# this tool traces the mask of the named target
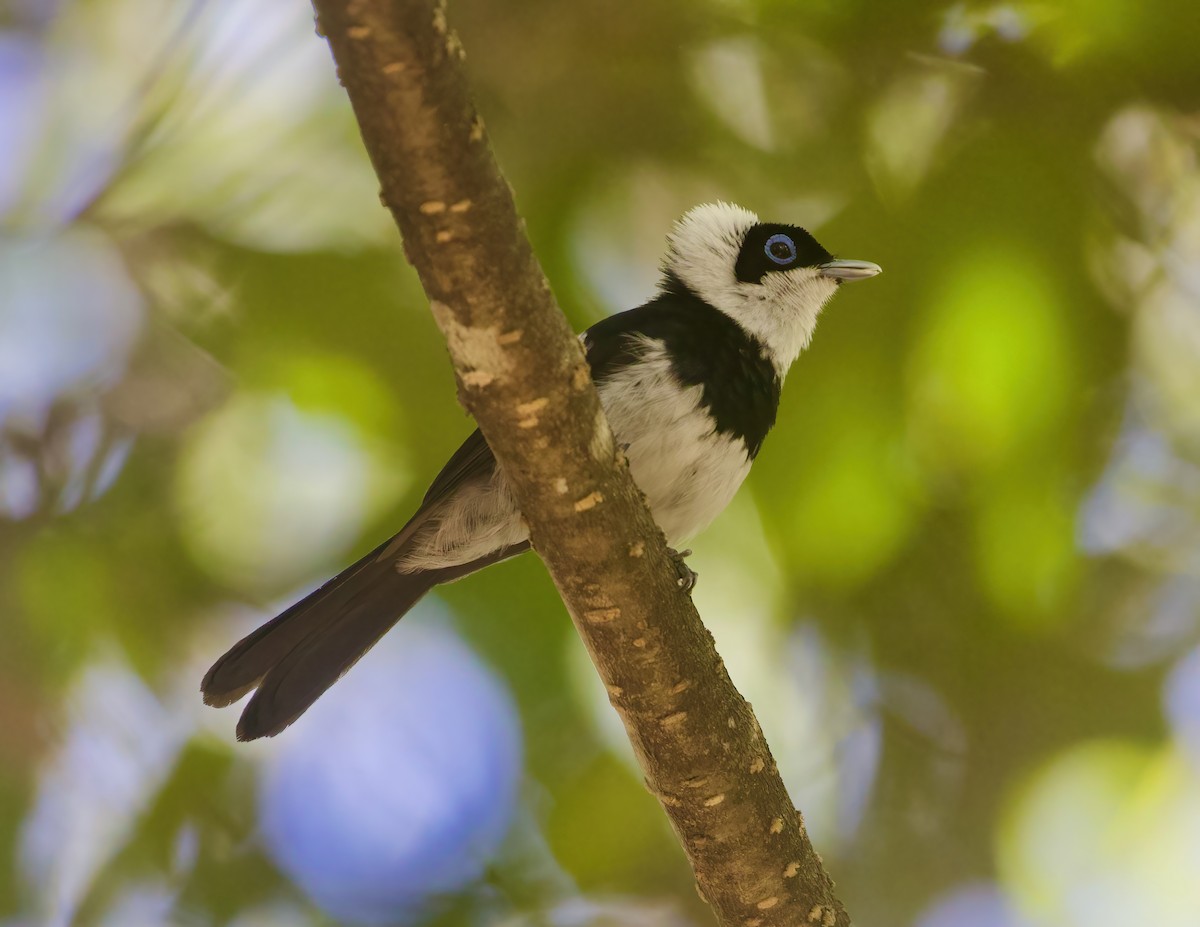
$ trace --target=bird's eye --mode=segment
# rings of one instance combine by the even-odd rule
[[[786,265],[792,263],[797,258],[797,248],[792,238],[785,234],[780,233],[771,236],[766,242],[764,250],[769,259],[778,265]]]

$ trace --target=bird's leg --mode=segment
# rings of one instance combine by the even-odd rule
[[[692,554],[692,550],[677,551],[668,547],[667,551],[675,569],[677,580],[677,585],[687,593],[691,593],[698,581],[698,574],[687,565],[685,558]]]

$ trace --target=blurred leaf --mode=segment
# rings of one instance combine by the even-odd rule
[[[881,197],[890,202],[900,202],[910,196],[933,168],[938,157],[945,155],[944,146],[956,127],[982,75],[978,69],[954,62],[926,59],[911,65],[894,80],[868,113],[866,163]]]
[[[1107,920],[1196,925],[1193,785],[1171,739],[1194,740],[1189,705],[1200,551],[1196,502],[1200,175],[1196,15],[1189,0],[865,4],[752,0],[633,4],[460,1],[450,15],[466,46],[473,89],[543,265],[577,329],[650,296],[670,223],[695,203],[722,198],[809,228],[836,253],[880,261],[886,276],[842,292],[788,382],[778,419],[746,491],[696,543],[697,600],[736,682],[753,701],[789,787],[834,866],[859,923],[1013,923],[1035,894],[1054,910],[1035,927],[1106,927]],[[141,672],[168,685],[164,717],[205,726],[162,792],[148,784],[138,822],[96,874],[77,919],[82,927],[140,919],[247,927],[325,923],[257,841],[256,761],[280,745],[233,746],[234,713],[201,708],[194,690],[206,665],[268,612],[227,598],[293,597],[404,520],[426,481],[471,428],[417,278],[402,256],[329,56],[307,9],[292,2],[16,1],[0,19],[0,396],[0,613],[14,617],[0,660],[0,846],[15,847],[50,766],[66,749],[52,721],[77,711],[65,682],[116,638]],[[517,697],[526,739],[523,819],[591,893],[583,895],[542,847],[539,866],[503,845],[504,879],[474,882],[438,915],[437,926],[705,919],[684,861],[653,800],[605,746],[629,746],[540,562],[532,555],[438,592]],[[136,762],[146,745],[101,735],[85,776],[45,805],[64,822],[110,769]],[[1033,766],[1040,768],[1005,820],[998,856],[1034,883],[993,882],[996,794]],[[0,875],[0,916],[22,926],[37,919],[29,871]],[[386,812],[371,823],[384,847],[413,836]],[[386,715],[409,671],[370,684]],[[1072,767],[1094,736],[1127,738]],[[1175,664],[1164,707],[1157,667]]]
[[[217,406],[228,396],[232,388],[228,373],[214,358],[173,328],[160,324],[150,326],[141,343],[136,350],[124,378],[104,397],[103,404],[106,413],[116,422],[135,432],[172,432],[180,430]]]
[[[1026,7],[1034,11],[1043,25],[1032,34],[1035,44],[1045,48],[1054,63],[1061,67],[1071,66],[1090,56],[1102,56],[1126,50],[1145,34],[1140,25],[1144,18],[1139,5],[1129,0],[1060,0],[1053,4],[1026,3]]]
[[[405,437],[400,414],[393,396],[375,373],[358,359],[334,354],[291,351],[265,356],[248,374],[248,378],[264,388],[284,391],[297,408],[308,414],[341,417],[351,422],[365,435],[399,449]]]
[[[921,320],[917,346],[909,364],[909,423],[924,465],[934,474],[993,470],[1005,465],[1039,439],[1050,436],[1064,414],[1075,376],[1070,341],[1053,287],[1037,257],[1023,254],[1010,243],[992,243],[957,255],[947,254],[938,261],[945,270]]]
[[[869,373],[859,373],[854,363],[846,363],[823,379],[821,400],[787,404],[787,416],[770,438],[756,466],[752,482],[761,515],[793,568],[808,582],[834,588],[853,588],[884,567],[902,546],[914,526],[919,510],[913,467],[887,403],[881,403]]]
[[[304,250],[325,247],[362,247],[391,233],[390,221],[374,195],[379,185],[362,151],[350,110],[322,44],[314,39],[311,13],[284,0],[267,0],[252,9],[230,0],[180,7],[154,30],[135,30],[134,24],[155,18],[145,0],[112,0],[104,14],[124,21],[122,30],[108,26],[99,33],[112,44],[105,50],[112,57],[126,56],[133,41],[150,48],[154,56],[137,77],[148,81],[132,159],[103,197],[98,210],[109,221],[140,224],[187,219],[204,225],[223,237],[263,250]],[[264,157],[272,161],[271,171],[261,170]]]
[[[243,393],[234,397],[225,407],[194,427],[186,438],[176,483],[176,501],[184,529],[184,540],[197,562],[214,576],[245,590],[272,590],[297,580],[349,547],[369,517],[392,500],[407,481],[406,474],[351,423],[340,416],[300,410],[281,395]]]
[[[749,144],[766,150],[773,146],[773,132],[765,94],[758,47],[748,36],[721,39],[695,51],[693,55],[691,76],[702,98],[738,137]]]
[[[686,862],[681,850],[675,847],[664,817],[650,812],[658,805],[641,784],[612,755],[601,755],[575,780],[560,792],[546,826],[548,839],[559,861],[577,878],[583,890],[601,889],[614,883],[631,883],[648,892],[670,880],[685,878]],[[630,846],[656,847],[656,852],[630,854]],[[588,834],[586,841],[579,839],[580,834]]]
[[[999,834],[997,851],[1003,884],[1013,895],[1020,909],[1037,922],[1070,927],[1119,927],[1133,920],[1169,927],[1190,927],[1200,913],[1200,883],[1195,878],[1195,861],[1200,850],[1200,781],[1195,768],[1171,748],[1154,749],[1124,741],[1101,741],[1078,745],[1057,756],[1035,773],[1012,800]]]
[[[103,632],[120,625],[125,615],[121,604],[120,581],[110,568],[105,551],[89,541],[61,530],[47,529],[23,547],[15,571],[19,605],[27,633],[36,643],[36,656],[47,673],[57,677],[74,668],[93,652]]]
[[[991,481],[979,496],[975,527],[977,561],[983,589],[1009,622],[1024,630],[1048,631],[1071,616],[1066,606],[1080,574],[1080,560],[1075,546],[1076,528],[1072,500],[1042,469],[1047,463],[1041,459],[1028,469],[1019,469],[1006,479]]]

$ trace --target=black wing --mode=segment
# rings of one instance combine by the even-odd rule
[[[656,311],[651,303],[643,306],[605,318],[588,329],[583,340],[592,377],[597,383],[636,359],[636,335],[652,333],[662,327],[654,322]],[[432,482],[423,500],[422,512],[444,499],[466,483],[491,478],[496,466],[494,454],[477,427],[454,453]]]
[[[636,359],[636,335],[643,334],[659,337],[653,333],[662,328],[662,319],[655,325],[655,318],[660,310],[652,303],[605,318],[588,329],[584,336],[586,355],[593,379],[598,382]],[[450,458],[432,482],[425,496],[418,516],[468,482],[491,479],[497,465],[492,450],[477,427]]]
[[[662,338],[662,333],[656,334],[665,324],[669,325],[671,320],[660,316],[660,307],[656,301],[608,317],[596,323],[585,332],[582,340],[593,380],[599,384],[605,379],[636,360],[639,336]]]
[[[695,329],[697,312],[686,297],[672,292],[665,292],[653,300],[639,307],[607,317],[591,326],[582,337],[592,379],[598,383],[636,360],[638,335],[674,343],[689,336],[689,329]],[[455,452],[432,482],[423,500],[422,510],[447,497],[465,483],[479,479],[490,479],[496,466],[495,457],[478,427]],[[703,309],[711,313],[717,311],[701,302]]]
[[[453,454],[431,484],[423,500],[422,509],[426,509],[449,496],[457,489],[466,483],[482,479],[490,479],[496,467],[495,457],[478,427]]]

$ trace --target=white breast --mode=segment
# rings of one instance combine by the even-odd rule
[[[672,374],[661,342],[644,338],[642,360],[615,373],[600,385],[600,398],[618,444],[624,447],[634,480],[646,496],[655,519],[671,545],[676,547],[702,530],[727,506],[750,470],[750,462],[742,440],[715,433],[713,421],[701,404],[702,386],[681,387]],[[491,480],[466,484],[435,508],[400,557],[399,567],[403,572],[465,564],[529,537],[506,479],[497,471]]]
[[[671,545],[677,546],[702,530],[727,506],[749,472],[751,463],[741,439],[714,432],[714,422],[701,403],[702,386],[679,387],[661,341],[644,339],[642,360],[613,374],[600,387],[601,400],[618,444],[624,446],[633,478],[647,498],[652,513]]]

